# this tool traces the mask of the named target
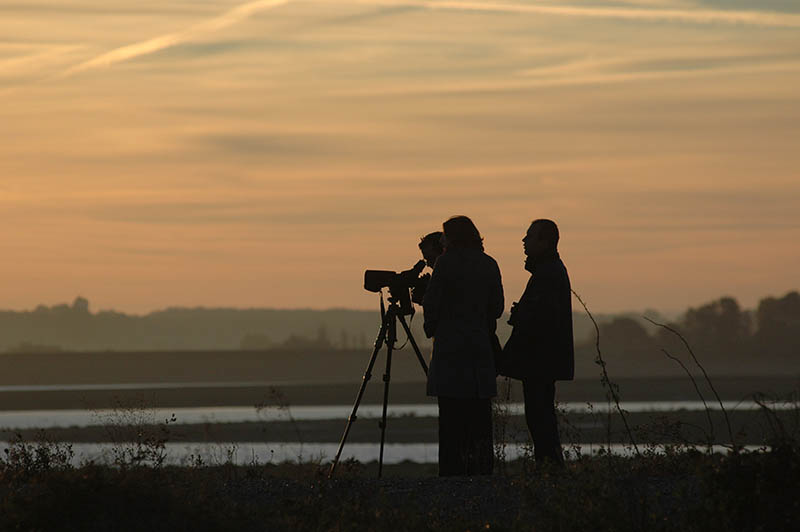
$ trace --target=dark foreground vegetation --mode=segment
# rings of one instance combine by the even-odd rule
[[[208,466],[199,462],[188,467],[69,465],[70,451],[68,445],[15,444],[0,465],[0,530],[146,530],[150,531],[347,530],[613,530],[764,531],[795,530],[800,517],[800,449],[791,442],[766,452],[711,455],[688,450],[660,455],[644,453],[638,458],[599,456],[569,462],[564,471],[535,466],[524,458],[504,465],[494,476],[469,478],[436,478],[434,465],[407,464],[386,467],[383,479],[375,479],[375,464],[342,463],[334,479],[328,479],[326,463],[237,466],[230,464]]]

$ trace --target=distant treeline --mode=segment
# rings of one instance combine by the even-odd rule
[[[238,349],[251,350],[288,349],[323,351],[339,349],[370,349],[379,325],[379,312],[341,309],[309,310],[199,308],[172,308],[140,316],[111,311],[92,312],[86,299],[79,297],[70,305],[40,306],[32,311],[0,311],[0,352],[193,350]],[[689,310],[671,321],[654,311],[646,311],[646,315],[681,332],[702,360],[719,369],[738,369],[769,367],[768,373],[800,371],[800,293],[793,291],[780,298],[769,297],[761,300],[756,309],[743,310],[734,298],[724,297]],[[674,334],[649,323],[638,313],[614,315],[595,315],[600,327],[601,349],[612,366],[630,368],[660,366],[663,374],[683,371],[661,351],[684,358],[687,350]],[[590,370],[595,357],[593,325],[585,313],[574,312],[574,320],[578,367]],[[410,321],[415,338],[424,349],[430,346],[421,329],[422,313]],[[504,318],[498,321],[498,334],[503,341],[510,332]]]
[[[380,325],[379,311],[337,309],[323,310],[293,309],[171,308],[142,315],[130,315],[114,311],[91,312],[88,299],[77,297],[71,305],[39,306],[32,311],[0,311],[0,351],[13,352],[189,350],[342,349],[371,348]],[[430,342],[422,332],[422,314],[420,309],[413,318],[407,318],[417,342],[423,347],[430,347]],[[586,338],[594,327],[584,313],[575,313],[576,338]],[[502,340],[511,332],[505,317],[498,321],[498,333]],[[613,316],[601,315],[598,320],[608,322]],[[401,331],[400,342],[405,341]]]
[[[663,323],[680,334],[698,358],[714,374],[779,374],[800,375],[800,293],[793,291],[780,298],[770,297],[762,299],[755,310],[743,310],[735,298],[725,297],[688,310],[676,320]],[[648,373],[682,372],[680,365],[668,356],[678,357],[692,373],[698,373],[699,368],[695,365],[682,339],[668,328],[656,327],[639,317],[621,316],[600,324],[601,350],[613,366],[627,368],[646,365]],[[585,363],[595,346],[580,345],[581,360]]]
[[[84,351],[210,350],[290,348],[305,349],[313,347],[347,349],[365,346],[373,341],[380,319],[377,312],[337,309],[320,311],[304,310],[206,308],[171,308],[142,315],[130,315],[114,311],[91,312],[86,298],[78,297],[71,305],[39,306],[31,312],[0,311],[0,350],[19,352]]]

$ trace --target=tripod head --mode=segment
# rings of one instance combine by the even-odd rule
[[[364,276],[364,288],[369,291],[374,292],[380,292],[385,287],[389,287],[389,303],[399,305],[399,315],[409,315],[414,313],[410,295],[410,289],[416,286],[420,281],[420,274],[425,266],[425,261],[420,260],[410,269],[398,273],[393,271],[381,270],[366,270]]]

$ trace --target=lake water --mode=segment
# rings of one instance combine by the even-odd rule
[[[345,421],[352,411],[352,405],[314,405],[283,408],[271,407],[257,409],[252,406],[230,407],[206,407],[117,410],[56,410],[0,411],[0,429],[63,428],[118,424],[160,423],[174,415],[177,423],[190,424],[207,423],[261,422],[296,420],[327,420],[338,419]],[[701,411],[705,408],[701,401],[643,401],[621,403],[622,408],[629,412],[652,412]],[[388,414],[395,417],[403,416],[432,417],[438,416],[438,407],[434,404],[389,404]],[[560,403],[569,413],[607,413],[609,408],[608,403],[571,403]],[[723,401],[723,405],[727,411],[752,411],[762,408],[754,401]],[[382,405],[360,405],[358,418],[380,418]],[[525,412],[523,403],[509,403],[508,408],[511,415],[521,415]],[[795,403],[777,402],[769,406],[777,410],[790,410],[798,407]],[[720,410],[719,403],[708,402],[708,409]],[[611,405],[612,411],[617,407]]]
[[[312,461],[331,462],[338,448],[338,443],[293,443],[251,442],[223,443],[169,443],[165,445],[166,463],[173,465],[187,465],[193,462],[193,457],[200,457],[206,465],[216,465],[230,462],[241,465]],[[438,443],[412,443],[408,444],[385,444],[384,463],[393,464],[409,461],[420,463],[438,463]],[[112,463],[114,444],[108,443],[71,443],[74,452],[73,465],[78,466],[90,461],[97,463]],[[378,460],[379,448],[378,443],[349,443],[344,446],[341,460],[352,458],[364,463]],[[619,444],[606,445],[598,444],[582,444],[580,454],[586,456],[596,455],[603,447],[615,455],[631,456],[635,453],[630,446]],[[505,446],[506,459],[511,460],[525,455],[531,451],[523,445],[515,444]],[[716,453],[727,453],[726,447],[715,445],[712,450]],[[664,447],[656,444],[652,450],[663,453]],[[8,446],[8,442],[0,442],[0,454]],[[746,450],[754,451],[762,448],[756,446],[745,446]],[[564,447],[574,459],[574,451]],[[697,447],[703,451],[707,448]]]

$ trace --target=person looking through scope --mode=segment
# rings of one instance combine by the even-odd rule
[[[364,288],[369,291],[380,292],[384,287],[389,289],[390,297],[395,299],[399,302],[404,315],[413,314],[412,302],[421,305],[431,274],[420,275],[423,269],[427,266],[433,269],[438,258],[443,252],[443,247],[441,242],[442,232],[437,231],[426,235],[420,240],[419,247],[424,258],[409,269],[401,272],[397,272],[386,270],[366,270]]]
[[[429,268],[433,269],[437,260],[443,253],[444,249],[442,241],[443,235],[442,231],[436,231],[423,236],[418,245],[426,264]]]
[[[384,388],[382,415],[380,424],[381,435],[378,465],[378,478],[382,475],[383,456],[386,430],[392,355],[397,339],[397,322],[401,325],[405,332],[423,371],[427,376],[428,368],[405,319],[405,315],[413,315],[412,297],[420,304],[431,275],[419,276],[426,265],[432,268],[442,252],[440,231],[429,234],[422,238],[419,246],[424,258],[409,269],[401,272],[385,270],[366,270],[364,274],[364,288],[369,291],[380,293],[381,324],[378,335],[351,413],[349,417],[337,452],[330,469],[329,477],[333,476],[352,425],[357,418],[357,412],[368,382],[371,378],[376,359],[382,347],[386,346],[386,370],[383,376]],[[388,288],[389,293],[387,309],[383,295],[383,288]]]
[[[423,301],[425,335],[433,340],[433,351],[427,377],[427,395],[438,397],[439,415],[439,476],[491,474],[493,469],[493,444],[491,398],[497,394],[493,350],[490,338],[504,307],[503,291],[500,270],[495,260],[484,252],[482,237],[472,221],[467,216],[454,216],[443,223],[444,253],[437,259]]]
[[[439,231],[435,231],[424,236],[420,239],[419,247],[426,265],[433,270],[437,260],[444,250],[442,243],[443,232]],[[417,304],[422,305],[423,300],[431,275],[427,273],[418,278],[416,284],[412,287],[411,300]]]

